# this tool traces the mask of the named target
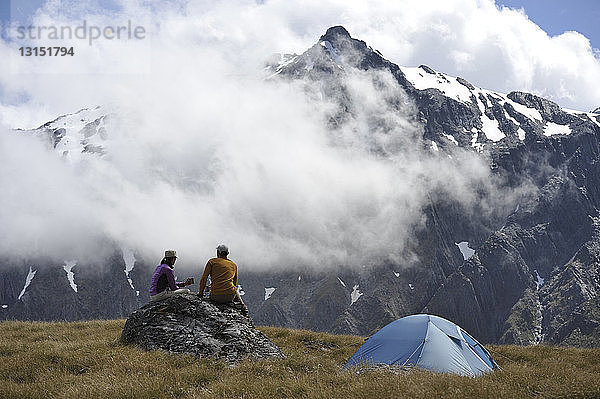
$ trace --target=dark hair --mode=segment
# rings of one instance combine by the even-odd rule
[[[166,257],[162,259],[161,264],[166,264],[170,266],[173,266],[175,262],[176,258],[174,257]]]

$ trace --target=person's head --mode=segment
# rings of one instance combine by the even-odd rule
[[[165,250],[165,255],[162,261],[161,260],[161,264],[166,264],[170,266],[171,267],[173,267],[177,259],[177,255],[175,250]]]
[[[217,252],[217,257],[226,259],[229,253],[229,250],[227,246],[223,244],[221,244],[216,248]]]

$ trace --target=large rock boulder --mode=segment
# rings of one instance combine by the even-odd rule
[[[235,362],[245,357],[264,358],[284,358],[283,352],[268,337],[256,329],[250,317],[242,314],[240,310],[226,304],[216,304],[191,294],[174,295],[164,300],[149,303],[131,314],[125,325],[120,341],[127,344],[136,344],[147,350],[162,350],[205,357],[223,358],[228,362]]]

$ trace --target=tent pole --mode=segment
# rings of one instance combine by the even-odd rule
[[[405,367],[406,364],[416,352],[425,342],[425,339],[424,339],[411,354],[407,359],[402,365],[401,367]]]

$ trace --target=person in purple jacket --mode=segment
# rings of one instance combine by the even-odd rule
[[[189,278],[184,282],[175,282],[174,274],[172,270],[177,258],[176,250],[166,250],[165,255],[160,265],[157,266],[152,277],[149,293],[151,301],[156,301],[167,298],[175,294],[190,293],[189,289],[183,287],[193,284],[193,279]]]

